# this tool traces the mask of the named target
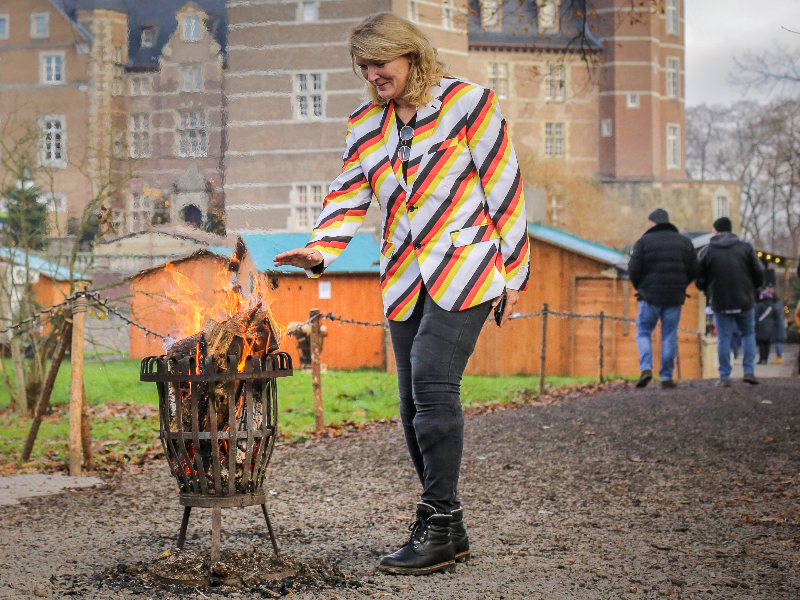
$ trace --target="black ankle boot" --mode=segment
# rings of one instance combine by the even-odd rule
[[[456,563],[462,563],[467,561],[471,556],[469,548],[469,542],[465,527],[463,523],[463,507],[451,512],[452,520],[450,526],[450,538],[454,548],[454,555]]]
[[[455,558],[453,545],[450,539],[450,528],[452,516],[448,514],[437,514],[431,506],[420,502],[417,506],[416,520],[410,527],[411,535],[407,543],[397,551],[381,559],[378,567],[381,571],[394,574],[409,575],[423,575],[437,571],[450,572],[455,572]]]

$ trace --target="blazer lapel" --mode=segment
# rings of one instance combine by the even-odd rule
[[[409,163],[418,165],[415,170],[413,176],[409,177],[409,187],[413,188],[416,177],[416,175],[423,166],[430,145],[434,137],[434,133],[438,124],[440,110],[442,105],[442,101],[440,97],[443,91],[442,84],[432,87],[431,92],[433,99],[417,111],[416,123],[411,155]]]
[[[393,100],[387,103],[384,109],[385,113],[384,121],[383,142],[391,167],[398,182],[408,194],[408,188],[402,176],[402,163],[397,155],[397,150],[399,143],[399,135],[397,131],[397,119]]]

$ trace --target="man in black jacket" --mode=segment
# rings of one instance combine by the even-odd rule
[[[687,286],[696,278],[696,254],[691,241],[679,233],[677,228],[669,222],[668,212],[660,208],[653,211],[648,217],[648,229],[634,246],[628,266],[630,278],[640,300],[637,321],[637,346],[640,358],[640,377],[636,387],[645,388],[652,378],[652,333],[660,318],[662,335],[661,352],[661,368],[659,372],[662,388],[672,388],[676,385],[672,378],[677,348],[677,333],[682,307],[685,301]]]
[[[762,285],[764,278],[763,267],[752,246],[733,235],[731,221],[726,216],[716,220],[713,225],[715,236],[711,238],[709,245],[701,250],[698,257],[699,263],[697,285],[708,297],[713,311],[717,330],[720,381],[716,384],[726,387],[730,386],[731,365],[730,360],[732,338],[734,326],[738,326],[742,340],[744,381],[752,385],[759,383],[754,374],[756,346],[754,306],[757,289]]]

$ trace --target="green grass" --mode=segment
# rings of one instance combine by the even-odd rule
[[[157,451],[158,420],[156,414],[158,400],[155,384],[139,382],[139,360],[116,360],[84,363],[84,378],[88,401],[96,415],[90,421],[99,464],[107,466],[140,462]],[[322,374],[325,422],[335,426],[356,426],[365,423],[398,417],[397,383],[395,375],[373,370],[329,371]],[[69,401],[70,365],[65,360],[59,373],[51,400],[56,410],[42,422],[30,465],[54,465],[65,462],[69,427],[67,409]],[[293,441],[305,439],[314,431],[313,399],[310,372],[295,371],[295,376],[278,380],[279,408],[279,424],[284,438]],[[537,393],[538,376],[511,376],[499,377],[465,376],[462,383],[462,403],[468,407],[528,399]],[[0,466],[5,465],[7,469],[20,466],[19,455],[30,425],[29,419],[6,412],[0,415]],[[593,378],[549,377],[547,385],[556,387],[589,382]],[[3,385],[0,391],[0,411],[8,406],[10,396]],[[12,376],[10,363],[6,360],[6,372]]]

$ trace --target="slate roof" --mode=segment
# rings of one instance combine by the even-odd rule
[[[275,255],[292,249],[304,247],[310,239],[309,233],[264,233],[262,234],[241,234],[250,256],[259,271],[268,271],[286,273],[305,273],[302,269],[289,266],[273,267],[273,259]],[[341,255],[324,273],[371,273],[379,275],[380,245],[372,234],[362,233],[354,236]],[[231,255],[231,249],[225,246],[209,247],[210,252],[227,257]]]
[[[127,13],[129,25],[129,55],[128,67],[134,70],[156,68],[163,48],[177,28],[176,12],[186,4],[192,1],[209,14],[209,20],[206,25],[225,53],[227,38],[227,17],[225,0],[50,0],[56,8],[71,20],[73,24],[88,41],[92,39],[91,33],[77,21],[77,11],[85,9],[110,10]],[[151,48],[141,48],[141,32],[143,27],[153,27],[155,32],[155,42]]]
[[[70,272],[68,268],[63,267],[32,254],[27,253],[17,248],[4,247],[0,247],[0,260],[16,265],[22,266],[26,264],[26,253],[27,255],[27,263],[30,269],[34,271],[59,281],[70,281]],[[72,273],[75,280],[90,280],[90,278],[78,273]]]
[[[530,235],[536,238],[556,245],[615,266],[623,266],[628,264],[629,257],[609,247],[590,241],[560,230],[537,224],[528,224],[528,231]]]
[[[482,49],[560,51],[573,49],[577,52],[580,48],[580,38],[583,38],[584,50],[600,51],[603,45],[592,32],[590,27],[596,17],[588,17],[586,26],[582,15],[585,8],[585,0],[563,0],[559,3],[560,27],[557,32],[540,33],[537,20],[538,7],[536,2],[529,1],[523,2],[500,0],[501,20],[502,27],[498,30],[485,30],[480,25],[480,0],[469,0],[468,35],[470,49]]]

